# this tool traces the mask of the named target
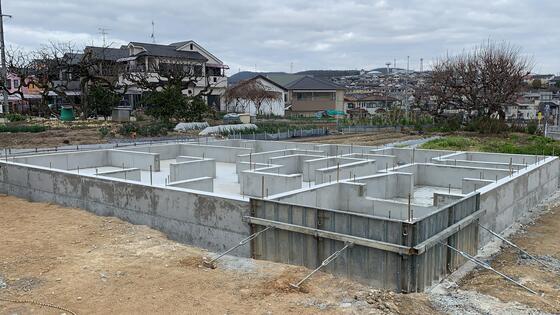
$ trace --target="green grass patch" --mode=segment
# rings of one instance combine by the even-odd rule
[[[470,138],[458,136],[450,136],[448,137],[444,137],[432,140],[425,143],[421,146],[424,149],[441,149],[446,150],[467,151],[471,148],[477,146],[477,142]]]
[[[9,132],[13,133],[26,132],[36,133],[46,131],[47,127],[46,126],[38,125],[0,125],[0,132]]]
[[[426,149],[440,149],[462,151],[472,151],[519,154],[546,155],[560,155],[560,142],[543,136],[522,134],[513,134],[508,137],[475,137],[451,136],[435,139],[425,143],[420,147]]]

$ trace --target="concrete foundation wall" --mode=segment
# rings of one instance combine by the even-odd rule
[[[492,168],[508,170],[510,169],[509,163],[491,162],[472,161],[464,160],[454,160],[444,159],[440,160],[435,158],[431,161],[437,164],[441,164],[459,166],[475,167]],[[511,167],[514,171],[516,171],[525,167],[525,165],[517,164],[512,164]]]
[[[251,153],[252,149],[248,148],[231,147],[210,145],[185,144],[181,144],[181,149],[179,155],[185,156],[200,157],[210,158],[214,159],[218,162],[235,163],[238,155],[247,154]]]
[[[77,169],[78,167],[82,169],[98,167],[109,165],[108,158],[108,154],[106,150],[97,150],[93,151],[71,152],[34,155],[28,156],[16,157],[9,159],[14,162],[45,167],[50,167],[54,169],[67,170]]]
[[[111,171],[99,172],[98,171],[97,176],[102,176],[106,177],[122,179],[126,180],[141,181],[141,170],[137,168],[128,168],[130,169],[126,169]]]
[[[510,174],[510,172],[506,170],[484,168],[466,167],[431,164],[416,164],[417,171],[416,176],[416,185],[423,185],[445,187],[451,186],[451,188],[461,189],[463,184],[462,178],[475,178],[493,180],[500,179]]]
[[[378,170],[387,168],[392,167],[392,166],[397,164],[397,157],[392,155],[371,154],[353,153],[354,154],[345,155],[344,157],[356,158],[370,160],[375,160],[376,162],[376,166]]]
[[[315,171],[315,183],[320,184],[332,181],[342,180],[347,179],[351,179],[357,177],[368,175],[374,175],[377,171],[374,160],[366,160],[344,164],[339,164],[341,165],[317,169]]]
[[[314,186],[311,188],[300,191],[285,193],[287,194],[281,194],[277,196],[271,196],[270,198],[278,201],[313,207],[329,208],[333,209],[339,206],[340,201],[339,198],[340,195],[339,190],[339,183],[333,183],[331,184],[325,184]]]
[[[440,193],[434,193],[433,196],[433,205],[436,207],[442,207],[449,204],[453,203],[465,197],[463,195],[459,195]]]
[[[549,157],[538,165],[531,165],[526,169],[522,170],[510,177],[506,177],[493,184],[484,187],[479,190],[481,194],[480,204],[481,208],[486,210],[485,214],[481,219],[481,224],[497,232],[501,232],[508,227],[513,224],[515,220],[525,214],[542,200],[556,191],[558,187],[560,172],[560,160],[556,157]],[[480,235],[481,245],[486,243],[493,238],[485,232],[481,230]]]
[[[160,157],[159,153],[137,152],[133,151],[115,150],[108,150],[108,165],[117,167],[132,168],[138,168],[142,170],[148,171],[152,168],[152,171],[156,172],[160,171]]]
[[[393,147],[391,148],[386,148],[370,150],[370,153],[373,153],[387,155],[393,155],[397,157],[397,164],[422,163],[430,163],[432,158],[451,154],[456,152],[455,151],[441,150],[433,150],[410,148],[397,148]]]
[[[408,219],[408,203],[399,202],[385,199],[373,198],[365,196],[365,184],[341,183],[339,186],[339,204],[337,209],[366,214],[382,217],[395,219],[406,220]],[[413,217],[417,218],[427,215],[436,209],[433,207],[428,207],[412,204],[410,206],[412,210]]]
[[[182,162],[169,164],[170,171],[169,176],[170,181],[173,182],[196,178],[207,177],[216,178],[216,159],[201,159],[199,160],[193,160]]]
[[[242,172],[248,170],[253,170],[271,167],[272,166],[281,167],[281,165],[273,165],[266,163],[255,163],[243,162],[239,162],[237,163],[236,164],[236,172],[238,176]]]
[[[323,157],[319,155],[299,154],[295,154],[293,155],[274,157],[269,159],[270,163],[284,166],[283,167],[283,172],[287,174],[292,173],[299,173],[304,174],[304,165],[305,161],[315,159]]]
[[[242,221],[243,216],[250,215],[249,203],[240,199],[224,198],[215,194],[204,194],[174,189],[170,187],[152,187],[138,183],[124,182],[117,179],[112,180],[93,176],[81,175],[40,167],[0,162],[0,192],[38,202],[51,202],[65,206],[82,208],[102,216],[114,216],[135,224],[146,225],[161,231],[174,240],[215,251],[222,251],[234,246],[242,239],[250,235],[250,226]],[[250,247],[241,247],[235,251],[235,255],[250,257]]]
[[[487,185],[494,183],[495,181],[491,180],[487,180],[474,178],[463,178],[462,181],[462,192],[463,194],[467,194],[474,191],[479,189]]]
[[[361,177],[355,180],[358,182],[366,184],[366,189],[365,194],[367,197],[388,199],[395,198],[406,198],[408,195],[413,193],[414,183],[414,175],[409,173],[391,173],[387,174],[380,174],[368,177]]]
[[[299,189],[302,187],[302,174],[293,174],[289,175],[272,173],[257,171],[244,171],[240,173],[241,194],[245,196],[262,197],[264,192],[265,197],[288,191]],[[263,187],[263,177],[264,179],[264,190]]]
[[[181,144],[159,144],[157,145],[145,145],[134,147],[128,147],[124,150],[129,151],[137,152],[156,153],[160,155],[160,159],[166,160],[170,159],[174,159],[181,154]]]
[[[210,192],[213,192],[213,185],[214,179],[211,177],[199,177],[201,178],[196,178],[168,183],[168,187],[191,189]]]

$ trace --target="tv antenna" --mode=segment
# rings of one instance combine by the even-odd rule
[[[151,35],[152,43],[156,44],[154,43],[156,43],[155,34],[155,24],[153,20],[152,19],[151,25],[152,23],[152,31]]]
[[[107,32],[111,29],[107,28],[102,27],[98,28],[99,32],[102,36],[103,43],[103,47],[106,47],[106,37],[109,33]]]

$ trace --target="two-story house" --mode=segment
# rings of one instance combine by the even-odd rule
[[[225,70],[229,68],[222,61],[195,42],[191,40],[166,45],[149,43],[131,42],[127,45],[122,47],[127,52],[127,56],[118,59],[118,62],[126,63],[128,73],[146,75],[148,80],[158,81],[161,77],[161,70],[166,68],[181,66],[191,74],[184,81],[188,82],[182,92],[188,96],[195,96],[200,95],[207,101],[208,105],[218,109],[220,108],[221,97],[224,93],[227,86],[227,80],[225,74]],[[131,104],[134,104],[137,96],[143,92],[143,89],[125,77],[120,79],[129,82],[123,82],[129,85],[127,94],[130,95]]]

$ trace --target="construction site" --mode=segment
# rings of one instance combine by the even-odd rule
[[[485,263],[476,258],[478,251],[556,192],[559,184],[560,164],[558,157],[548,156],[431,150],[391,146],[360,146],[356,145],[228,139],[206,141],[135,145],[122,148],[67,152],[27,154],[4,154],[0,163],[0,193],[36,202],[46,202],[60,206],[83,209],[99,216],[114,217],[136,225],[143,225],[161,232],[166,238],[207,251],[199,260],[181,263],[195,266],[198,273],[218,272],[239,259],[250,258],[299,268],[298,277],[277,285],[288,292],[303,292],[310,281],[326,281],[327,274],[384,292],[408,293],[412,300],[416,293],[427,291],[468,262],[484,267]],[[522,290],[534,291],[520,281],[502,273],[500,278]]]

